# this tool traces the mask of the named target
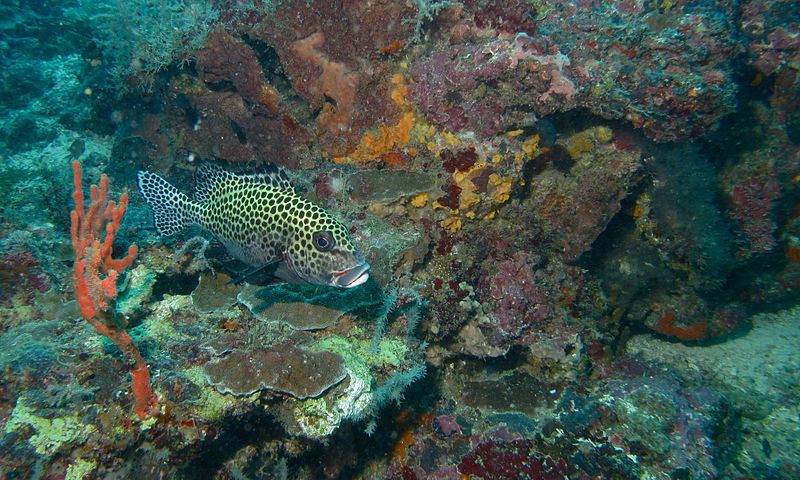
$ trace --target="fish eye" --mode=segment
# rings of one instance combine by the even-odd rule
[[[320,251],[325,252],[330,251],[335,245],[335,241],[331,233],[327,231],[319,231],[314,233],[312,238],[315,248]]]

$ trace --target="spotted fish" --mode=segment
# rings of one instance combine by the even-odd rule
[[[207,162],[197,169],[194,201],[158,175],[147,171],[139,171],[138,176],[139,190],[153,211],[155,227],[161,235],[173,234],[193,225],[198,225],[213,234],[236,258],[257,269],[270,268],[275,276],[290,283],[305,283],[350,288],[364,283],[369,277],[369,265],[355,248],[345,227],[328,212],[297,194],[285,173],[273,165],[268,165],[266,173],[246,175],[234,174]]]

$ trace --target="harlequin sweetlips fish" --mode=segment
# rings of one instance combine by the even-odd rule
[[[194,201],[158,175],[147,171],[139,171],[138,176],[139,190],[153,211],[155,227],[161,235],[174,234],[190,226],[197,225],[212,233],[236,258],[258,270],[269,269],[274,276],[289,283],[304,283],[349,288],[363,284],[369,277],[369,265],[353,245],[346,228],[329,213],[296,193],[285,172],[270,163],[265,173],[242,175],[232,173],[206,162],[197,169]]]

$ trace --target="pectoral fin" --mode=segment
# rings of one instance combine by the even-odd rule
[[[277,276],[273,270],[276,269],[277,265],[283,262],[277,261],[273,261],[259,267],[255,267],[248,272],[228,282],[233,284],[238,285],[246,281],[251,279],[258,274],[262,273],[266,273],[273,276]]]

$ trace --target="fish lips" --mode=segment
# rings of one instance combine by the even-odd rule
[[[332,281],[333,285],[342,288],[351,288],[365,283],[368,280],[370,265],[365,262],[350,268],[332,273]]]

